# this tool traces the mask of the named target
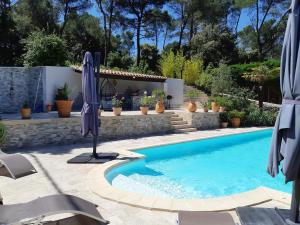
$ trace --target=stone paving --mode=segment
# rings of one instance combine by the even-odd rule
[[[173,213],[143,209],[130,206],[103,199],[97,195],[93,194],[89,188],[87,181],[87,174],[98,165],[76,164],[66,164],[67,160],[81,153],[92,151],[90,144],[81,144],[79,145],[74,145],[54,147],[46,147],[34,149],[23,149],[18,151],[25,155],[37,168],[38,173],[15,180],[5,177],[0,177],[0,190],[4,199],[4,204],[9,204],[25,202],[41,196],[58,193],[64,193],[76,195],[93,202],[99,206],[99,210],[103,217],[111,222],[112,225],[176,225],[177,214]],[[118,151],[123,154],[125,149],[141,148],[159,143],[164,144],[196,139],[203,137],[212,137],[227,134],[258,130],[260,128],[241,128],[237,129],[228,129],[205,131],[201,131],[183,134],[177,134],[139,138],[100,143],[98,147],[98,151]],[[273,200],[260,205],[258,207],[272,207],[289,208],[289,198],[285,201]],[[235,212],[231,212],[236,221],[238,222]],[[63,215],[64,218],[69,215]]]

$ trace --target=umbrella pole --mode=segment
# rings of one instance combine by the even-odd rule
[[[96,158],[98,158],[97,151],[96,152],[97,144],[97,136],[95,135],[93,135],[93,156]]]
[[[293,182],[293,189],[291,205],[290,217],[290,221],[295,224],[299,224],[299,212],[300,194],[300,180],[298,179]]]

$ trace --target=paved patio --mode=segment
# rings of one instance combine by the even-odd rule
[[[111,222],[112,225],[176,225],[177,213],[149,210],[134,207],[103,199],[91,191],[88,185],[87,178],[87,173],[99,165],[86,165],[66,164],[67,160],[83,152],[91,152],[91,144],[82,144],[80,145],[74,145],[54,147],[47,147],[32,149],[26,149],[20,150],[36,167],[39,173],[16,180],[4,177],[0,177],[0,190],[4,199],[5,204],[19,203],[28,201],[41,196],[58,193],[64,193],[76,195],[91,201],[99,205],[99,210],[103,217]],[[227,134],[259,130],[259,128],[241,128],[239,129],[228,129],[205,131],[201,131],[190,133],[148,137],[107,142],[99,144],[98,151],[116,151],[121,153],[121,157],[124,156],[124,149],[140,148],[150,146],[154,143],[159,143],[164,144],[196,139],[203,137],[210,137]],[[259,205],[259,207],[272,207],[289,208],[289,198],[269,201]],[[239,222],[235,212],[231,212],[237,222]],[[64,217],[69,215],[63,215]]]

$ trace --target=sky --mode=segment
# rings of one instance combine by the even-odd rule
[[[250,17],[249,19],[248,12],[245,10],[243,10],[241,16],[238,28],[239,31],[243,29],[246,26],[250,24],[251,24]],[[101,14],[97,6],[95,4],[89,11],[89,13],[97,17],[99,17]],[[154,45],[154,39],[153,41],[149,40],[141,40],[141,43],[144,44],[146,43]],[[159,51],[160,50],[162,50],[163,46],[163,42],[162,38],[161,38],[158,44]],[[170,42],[177,40],[175,39],[177,38],[170,40],[168,41]],[[135,45],[134,48],[133,53],[135,53]]]

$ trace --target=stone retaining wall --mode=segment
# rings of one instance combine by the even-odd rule
[[[35,107],[36,111],[41,111],[43,106],[43,78],[42,80],[43,68],[41,67],[28,68],[22,67],[0,67],[0,113],[15,113],[19,111],[25,101],[28,101],[31,108],[33,109],[34,105],[35,97],[37,96]]]
[[[91,141],[91,137],[83,138],[80,133],[80,117],[75,117],[71,118],[60,118],[46,119],[24,120],[6,120],[1,122],[7,127],[8,137],[6,148],[13,148],[18,147],[18,148],[35,146],[54,145],[58,145],[79,143]],[[170,120],[171,113],[166,113],[162,114],[140,115],[110,116],[101,117],[100,140],[116,139],[130,137],[135,137],[153,134],[161,134],[171,132],[172,128]]]
[[[182,116],[183,120],[187,121],[189,125],[200,130],[211,129],[215,129],[220,128],[220,126],[219,113],[209,112],[208,113],[200,112],[191,113],[185,112],[179,112],[177,113],[181,118]]]

